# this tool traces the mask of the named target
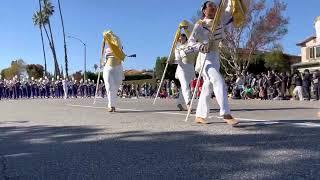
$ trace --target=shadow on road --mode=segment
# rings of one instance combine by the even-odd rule
[[[209,135],[197,131],[163,132],[134,131],[115,133],[110,132],[106,129],[100,129],[81,126],[73,127],[54,127],[40,126],[18,127],[0,127],[0,151],[1,155],[0,172],[0,179],[138,179],[250,179],[317,179],[320,175],[320,127],[308,127],[285,126],[268,126],[257,134],[255,126],[244,130],[240,133]]]
[[[274,111],[291,110],[307,110],[318,109],[320,108],[304,107],[294,107],[290,108],[240,108],[242,109],[232,108],[233,113],[234,112],[243,112],[260,111]],[[219,109],[210,109],[210,112],[219,112]]]

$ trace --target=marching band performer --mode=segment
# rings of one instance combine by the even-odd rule
[[[196,123],[207,124],[206,120],[204,120],[208,117],[209,109],[209,103],[213,89],[218,103],[220,107],[220,114],[223,118],[226,123],[233,126],[237,125],[238,123],[232,116],[228,102],[228,98],[225,83],[223,78],[219,71],[220,70],[219,51],[219,44],[223,38],[224,28],[224,22],[219,25],[214,32],[211,32],[210,27],[211,27],[217,10],[217,6],[211,1],[207,1],[202,5],[201,10],[203,14],[203,19],[199,20],[195,26],[191,35],[188,42],[189,47],[191,47],[200,52],[197,61],[196,70],[198,70],[199,65],[205,63],[204,68],[202,75],[204,79],[204,83],[202,89],[196,112]]]
[[[124,53],[123,56],[118,56],[119,51],[123,52],[122,51],[122,47],[120,39],[111,31],[106,31],[108,32],[104,32],[104,41],[102,47],[102,54],[105,53],[105,61],[103,61],[102,65],[104,65],[103,72],[103,78],[105,83],[106,93],[108,101],[108,111],[111,112],[115,112],[116,110],[116,105],[117,93],[120,86],[122,82],[124,76],[123,71],[122,61],[123,61],[125,57]],[[105,45],[106,41],[109,47],[105,49]]]
[[[189,108],[191,96],[190,84],[191,80],[195,77],[195,71],[194,66],[195,60],[196,58],[195,53],[191,53],[187,54],[184,52],[188,50],[188,39],[186,34],[182,33],[181,32],[179,39],[179,43],[176,47],[175,52],[175,59],[177,66],[176,72],[174,77],[180,81],[179,99],[178,97],[177,102],[177,106],[181,112],[185,110],[182,104],[184,104]]]
[[[68,98],[68,80],[66,76],[62,81],[63,90],[64,94],[63,92],[63,98],[66,99]]]

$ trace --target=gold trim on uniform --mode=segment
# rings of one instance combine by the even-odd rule
[[[120,60],[118,60],[113,57],[107,57],[106,60],[106,64],[112,67],[115,67],[122,64],[122,61]]]

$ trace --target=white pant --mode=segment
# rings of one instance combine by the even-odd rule
[[[209,103],[211,99],[212,90],[214,91],[216,98],[217,101],[220,107],[220,114],[221,116],[230,114],[230,108],[229,108],[227,92],[225,83],[223,78],[219,71],[220,69],[220,65],[219,56],[218,54],[214,56],[210,53],[212,55],[208,56],[203,56],[203,58],[207,58],[202,75],[204,79],[204,83],[201,92],[200,98],[198,104],[196,115],[197,117],[206,118],[207,118],[210,110],[209,107]],[[200,52],[200,56],[203,55]]]
[[[109,108],[114,107],[116,106],[116,102],[118,89],[119,89],[123,79],[123,69],[122,65],[117,65],[119,66],[112,67],[106,64],[103,70],[103,76],[105,84],[107,98],[108,100],[108,106]]]
[[[62,80],[62,84],[64,93],[63,97],[64,95],[64,99],[67,99],[68,87],[67,80],[63,79],[65,80]]]
[[[68,88],[64,86],[63,85],[64,95],[64,99],[67,99],[68,95],[67,96],[68,90]]]
[[[177,67],[175,76],[180,82],[181,87],[179,90],[179,97],[177,100],[177,104],[184,104],[185,102],[186,106],[189,102],[189,101],[191,98],[190,81],[194,78],[195,74],[194,65],[192,64],[184,64],[181,62]]]
[[[302,86],[296,86],[293,91],[293,95],[295,96],[298,95],[300,101],[303,101],[303,95],[302,90]]]

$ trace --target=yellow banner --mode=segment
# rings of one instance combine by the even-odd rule
[[[108,32],[104,32],[103,35],[104,39],[108,46],[111,50],[112,51],[114,56],[116,60],[122,61],[124,60],[126,56],[122,49],[122,46],[119,38],[115,35],[114,35],[112,31],[106,31]]]
[[[244,0],[232,0],[232,9],[233,25],[237,28],[238,28],[242,26],[246,19],[246,15],[247,9],[243,1]]]

